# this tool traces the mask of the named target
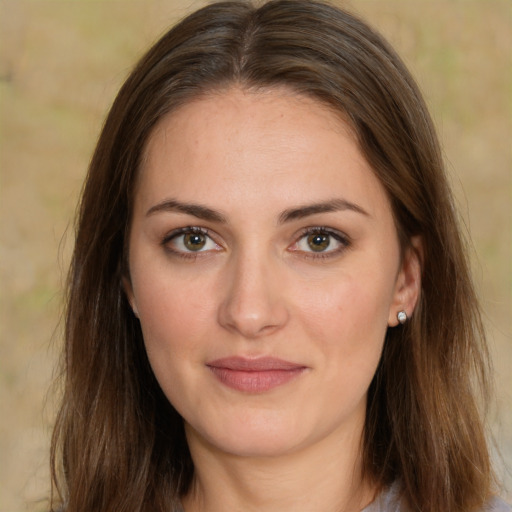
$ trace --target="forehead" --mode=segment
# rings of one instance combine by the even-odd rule
[[[187,103],[165,117],[156,127],[147,144],[140,176],[137,196],[156,201],[165,195],[182,196],[186,199],[197,200],[198,196],[229,204],[235,196],[246,198],[248,206],[259,193],[282,202],[287,199],[303,203],[315,200],[325,200],[327,196],[339,193],[367,196],[370,209],[386,201],[382,186],[360,151],[352,129],[342,116],[318,101],[285,89],[252,91],[233,88],[206,95]]]
[[[214,128],[223,129],[225,134],[230,134],[231,130],[254,129],[253,136],[258,131],[263,137],[272,127],[276,128],[287,122],[295,122],[304,118],[304,112],[308,113],[309,121],[315,119],[318,129],[334,131],[353,138],[355,143],[357,139],[346,114],[317,99],[297,92],[285,86],[252,89],[235,85],[206,92],[185,102],[165,116],[159,121],[148,138],[144,153],[144,162],[150,156],[156,145],[160,145],[164,136],[171,134],[179,134],[184,137],[190,135],[189,131],[183,131],[183,128],[192,128],[198,137],[205,130]],[[289,141],[293,132],[289,131]]]

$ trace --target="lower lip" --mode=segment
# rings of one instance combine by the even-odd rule
[[[210,367],[209,368],[219,381],[228,387],[240,391],[250,393],[261,393],[283,385],[289,382],[299,376],[303,372],[305,368],[297,368],[282,370],[278,369],[274,370],[265,370],[251,371],[235,370],[219,367]]]

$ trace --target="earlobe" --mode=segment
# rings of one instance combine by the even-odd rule
[[[139,315],[138,311],[134,297],[133,290],[130,279],[128,277],[124,276],[123,275],[122,282],[122,287],[125,293],[129,303],[135,316],[139,319]]]
[[[399,323],[403,325],[404,324],[406,323],[407,319],[408,319],[407,314],[404,310],[402,310],[397,313],[397,318]]]
[[[388,324],[391,328],[400,324],[404,324],[412,315],[421,291],[421,280],[423,256],[423,242],[420,236],[411,238],[410,246],[405,250],[400,270],[396,279],[394,296],[389,313]]]

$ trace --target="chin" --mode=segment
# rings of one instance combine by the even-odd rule
[[[235,421],[231,421],[220,424],[217,428],[202,428],[198,429],[186,424],[187,437],[192,450],[195,442],[208,444],[216,450],[235,456],[244,457],[274,457],[290,453],[299,448],[303,445],[307,437],[304,433],[296,432],[294,425],[290,425],[286,422],[274,421],[270,422],[268,418],[250,418],[246,416]]]
[[[277,436],[273,437],[268,435],[263,435],[260,433],[257,435],[251,436],[241,436],[237,439],[219,439],[217,442],[217,448],[222,451],[230,454],[234,456],[250,458],[270,458],[277,457],[289,454],[300,448],[300,443],[294,442],[289,435]]]

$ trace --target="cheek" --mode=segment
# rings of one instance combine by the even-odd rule
[[[336,285],[324,286],[321,293],[309,293],[300,301],[301,307],[302,328],[307,331],[310,339],[314,340],[324,355],[329,372],[329,379],[342,385],[364,389],[372,379],[379,361],[387,328],[388,313],[390,305],[392,283],[376,282],[376,276],[369,275],[367,279],[346,277],[336,279]]]
[[[138,275],[136,271],[132,275],[133,288],[147,354],[156,377],[164,391],[172,402],[172,390],[179,387],[180,376],[188,373],[195,362],[201,362],[201,348],[211,328],[212,305],[208,298],[209,294],[196,283],[189,283],[185,280],[176,279],[165,267],[154,270],[147,266],[137,266],[143,269]]]
[[[201,395],[193,392],[197,387],[197,368],[204,364],[204,338],[209,334],[204,317],[204,306],[192,297],[185,299],[187,292],[178,293],[179,288],[170,284],[163,288],[158,286],[148,287],[148,294],[141,293],[140,298],[139,315],[147,356],[157,381],[170,403],[180,412],[190,407],[193,409],[201,407]]]
[[[207,304],[208,295],[204,289],[204,285],[197,277],[197,273],[188,275],[172,266],[166,257],[159,250],[155,250],[147,243],[140,242],[132,252],[130,264],[132,285],[134,297],[143,329],[153,335],[147,337],[150,342],[153,338],[164,339],[181,330],[193,329],[201,324]]]
[[[295,303],[301,308],[303,321],[309,325],[313,332],[329,332],[333,335],[337,334],[348,341],[351,339],[355,342],[365,335],[374,332],[382,333],[386,331],[388,314],[392,299],[393,283],[369,273],[366,277],[359,275],[355,277],[347,274],[326,279],[313,288],[309,287],[295,290],[294,295],[300,299]]]
[[[180,351],[180,345],[186,346],[189,350],[193,348],[201,334],[208,331],[207,321],[211,316],[211,306],[204,293],[199,293],[196,287],[186,287],[183,283],[168,281],[164,284],[147,282],[143,289],[139,289],[138,298],[139,315],[145,340],[148,350],[165,349]]]

